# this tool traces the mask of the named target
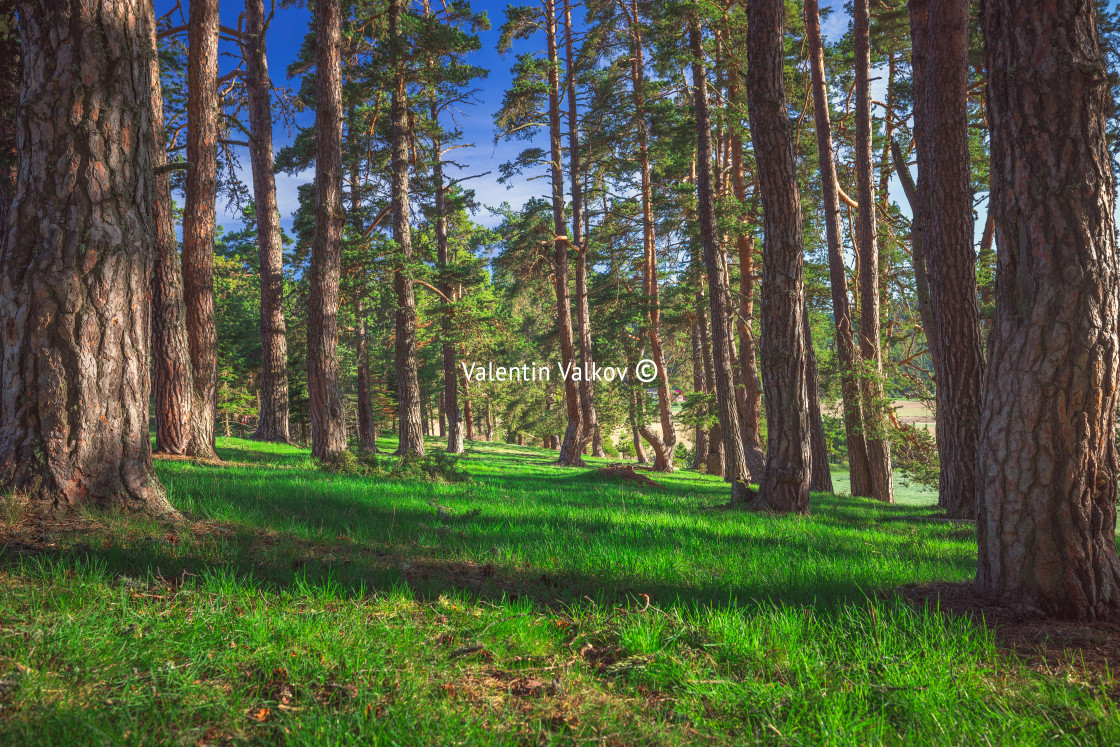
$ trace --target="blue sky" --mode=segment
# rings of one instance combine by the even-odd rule
[[[500,56],[496,50],[498,32],[508,3],[504,0],[473,0],[472,7],[489,15],[492,29],[481,34],[482,49],[469,61],[491,71],[480,84],[479,103],[458,116],[458,122],[466,138],[475,147],[455,152],[455,159],[465,165],[463,175],[493,171],[490,175],[467,183],[476,191],[480,204],[496,207],[505,200],[518,207],[534,195],[546,196],[548,185],[544,180],[513,182],[511,189],[497,182],[497,165],[509,159],[526,146],[523,142],[493,144],[493,116],[511,79],[509,71],[515,55]],[[286,69],[298,52],[312,19],[307,7],[283,7],[277,2],[276,15],[267,36],[267,54],[274,85],[295,87],[298,83],[286,79]],[[313,172],[294,176],[277,174],[278,202],[283,224],[290,228],[292,215],[298,204],[297,187],[313,180]],[[828,40],[843,35],[850,20],[843,10],[843,0],[822,0],[821,6],[836,8],[824,22],[823,33]],[[236,29],[243,4],[224,1],[221,5],[222,25]],[[240,228],[241,222],[235,211],[226,211],[224,201],[218,201],[219,223],[227,228]],[[295,135],[278,122],[274,135],[277,150],[291,141]],[[243,170],[242,181],[251,186],[248,153],[241,157]],[[168,0],[155,0],[156,12],[161,15],[175,5]],[[494,225],[497,219],[484,210],[475,218],[486,225]],[[313,113],[305,112],[297,116],[297,121],[304,126],[313,124]],[[234,61],[228,56],[222,56],[222,73],[232,68]],[[235,51],[231,43],[222,41],[224,51]],[[575,7],[576,24],[583,13]],[[183,1],[184,14],[189,3]]]

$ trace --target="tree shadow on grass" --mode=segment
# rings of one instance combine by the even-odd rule
[[[745,520],[763,523],[762,532],[730,537],[717,527],[688,527],[653,538],[640,523],[625,524],[613,519],[566,518],[559,539],[596,545],[596,557],[606,559],[602,568],[587,568],[578,553],[559,560],[548,556],[548,544],[531,544],[551,521],[546,518],[474,514],[445,517],[422,509],[351,505],[350,522],[391,529],[376,538],[346,535],[309,537],[277,526],[277,516],[256,505],[239,507],[243,522],[216,522],[195,517],[184,531],[169,530],[145,521],[118,519],[45,527],[32,524],[10,527],[0,541],[5,547],[2,557],[9,563],[43,562],[103,567],[109,576],[148,579],[155,583],[223,572],[261,590],[282,591],[296,586],[329,587],[346,599],[404,585],[420,600],[451,593],[492,601],[526,599],[551,610],[591,599],[609,605],[644,596],[663,608],[738,607],[790,604],[827,608],[863,600],[883,589],[851,570],[868,561],[868,551],[847,540],[822,542],[812,531],[798,532],[778,518],[751,516]],[[736,553],[710,556],[713,564],[729,564],[739,557],[758,560],[755,568],[710,568],[705,573],[657,572],[657,566],[638,568],[642,558],[672,557],[674,538],[695,547],[734,541]],[[320,503],[320,514],[341,514],[346,501],[337,498]],[[801,573],[776,570],[777,566],[804,565]],[[528,548],[529,552],[510,557],[506,548]],[[967,562],[957,562],[957,573],[968,572]]]

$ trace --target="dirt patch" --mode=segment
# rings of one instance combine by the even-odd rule
[[[643,486],[664,489],[664,486],[639,473],[631,465],[612,465],[598,469],[597,471],[599,475],[636,483]]]
[[[1029,668],[1041,674],[1063,676],[1084,681],[1108,681],[1120,665],[1120,625],[1113,623],[1052,620],[1033,613],[989,604],[975,593],[970,583],[934,583],[907,587],[900,589],[903,598],[915,607],[939,607],[942,614],[964,617],[991,630],[999,646],[1013,653]],[[1112,697],[1120,697],[1120,682],[1112,686]]]

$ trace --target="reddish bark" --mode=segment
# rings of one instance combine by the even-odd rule
[[[762,202],[765,246],[761,287],[762,376],[764,384],[768,438],[766,463],[752,507],[759,510],[801,513],[809,512],[810,444],[809,406],[806,388],[808,358],[803,323],[804,310],[802,217],[797,182],[797,168],[790,132],[783,74],[784,64],[783,41],[784,6],[782,0],[753,0],[748,11],[748,87],[751,131],[754,143]]]
[[[718,244],[716,233],[715,197],[712,184],[712,164],[711,121],[708,99],[706,74],[699,22],[696,17],[691,17],[689,30],[697,128],[697,194],[701,241],[708,278],[714,374],[713,380],[719,414],[719,436],[722,440],[727,479],[732,483],[732,504],[745,504],[749,496],[749,483],[752,477],[748,470],[741,436],[739,415],[735,400],[731,359],[731,335],[730,300],[726,260]],[[717,437],[716,429],[712,429],[712,439]],[[709,460],[709,471],[714,466]]]
[[[151,91],[150,98],[153,133],[152,164],[156,172],[153,177],[152,216],[155,242],[151,290],[152,397],[155,405],[156,435],[155,452],[183,456],[191,452],[193,388],[191,363],[178,241],[175,231],[169,174],[157,172],[168,164],[164,143],[163,104],[158,56],[153,56],[149,63],[151,72]],[[151,23],[149,44],[152,49],[157,49],[156,27]]]
[[[860,387],[858,374],[861,364],[853,333],[852,316],[848,295],[847,272],[843,253],[838,184],[826,87],[818,0],[805,0],[805,12],[814,103],[814,109],[824,208],[826,242],[828,251],[831,293],[837,354],[841,367],[841,391],[850,476],[850,492],[856,496],[870,496],[871,490]]]
[[[641,431],[656,451],[654,470],[669,472],[674,471],[673,454],[678,441],[672,416],[668,377],[660,331],[661,316],[657,250],[656,251],[648,125],[646,121],[645,86],[645,64],[637,0],[630,0],[629,32],[631,40],[631,72],[635,118],[638,140],[638,156],[641,184],[643,239],[645,266],[645,290],[648,306],[648,330],[651,346],[651,359],[657,367],[657,387],[661,434],[659,439],[647,429]]]
[[[940,458],[939,503],[952,518],[975,518],[977,453],[984,363],[981,347],[973,235],[974,230],[968,123],[969,0],[930,0],[927,13],[929,42],[925,73],[915,97],[923,102],[914,111],[925,122],[914,131],[917,138],[923,239],[930,295],[931,325],[927,332],[936,379],[936,438]]]
[[[572,228],[573,244],[577,252],[576,284],[576,301],[579,355],[581,365],[589,371],[594,364],[592,350],[588,285],[588,248],[584,241],[583,227],[585,216],[582,190],[578,106],[572,18],[570,0],[564,0],[563,9],[565,20],[565,51],[567,71],[568,121],[569,143],[569,165],[572,199]],[[589,377],[582,377],[579,384],[582,420],[577,449],[582,455],[600,428],[594,403],[594,386]],[[594,456],[605,457],[600,444],[597,450],[593,449]]]
[[[18,125],[19,159],[17,190],[10,217],[12,230],[0,253],[0,403],[0,482],[5,490],[21,491],[33,500],[55,507],[85,505],[142,512],[169,518],[177,516],[153,470],[149,432],[149,287],[156,239],[153,233],[153,138],[151,102],[152,10],[144,0],[72,0],[62,5],[29,1],[19,4],[24,69]]]
[[[859,209],[858,238],[860,289],[860,346],[866,372],[862,380],[864,425],[866,434],[871,497],[887,503],[894,503],[890,445],[886,427],[884,394],[881,380],[883,368],[880,335],[879,261],[877,237],[876,208],[873,168],[871,120],[869,11],[868,0],[854,0],[856,130],[855,157]]]
[[[574,345],[571,321],[568,254],[569,243],[564,212],[564,180],[563,176],[559,94],[560,90],[556,10],[554,0],[544,0],[547,53],[550,64],[548,73],[549,99],[550,170],[553,219],[555,237],[554,246],[553,273],[557,310],[557,322],[562,363],[567,370],[571,367],[574,356]],[[570,375],[564,383],[567,426],[557,465],[583,465],[581,436],[583,417],[579,385]]]
[[[331,458],[346,448],[346,434],[339,385],[337,342],[337,319],[340,301],[341,247],[343,222],[342,185],[341,12],[339,0],[319,0],[315,7],[316,45],[316,216],[311,259],[308,322],[308,391],[311,428],[312,454],[319,459]]]
[[[251,138],[250,145],[260,264],[261,309],[260,318],[262,356],[259,422],[253,438],[275,442],[289,442],[289,405],[286,326],[283,309],[283,257],[274,171],[271,90],[266,53],[265,36],[267,30],[263,0],[246,0],[246,30],[245,55],[247,71],[245,80],[248,96]]]
[[[979,558],[976,589],[999,605],[1039,611],[1054,617],[1120,619],[1120,566],[1115,537],[1117,490],[1116,410],[1120,355],[1117,338],[1120,291],[1115,219],[1115,190],[1105,128],[1112,106],[1109,77],[1094,21],[1095,3],[1085,0],[1046,4],[988,0],[983,19],[989,86],[992,182],[991,207],[995,214],[998,254],[996,306],[989,351],[980,436],[977,496]]]
[[[190,455],[206,458],[217,458],[214,450],[217,403],[217,344],[213,278],[213,259],[216,212],[218,124],[218,48],[219,16],[217,0],[197,0],[189,5],[188,32],[187,159],[193,166],[187,171],[183,225],[182,266],[183,292],[192,371],[192,436],[188,446]]]

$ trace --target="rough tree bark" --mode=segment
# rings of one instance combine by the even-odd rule
[[[184,303],[178,239],[175,232],[169,173],[158,173],[167,163],[164,135],[163,106],[158,55],[150,59],[153,142],[152,164],[156,172],[153,177],[152,214],[155,247],[152,271],[151,296],[152,396],[155,406],[156,434],[155,452],[183,456],[189,453],[192,434],[192,372]],[[150,48],[157,49],[155,22],[150,24]]]
[[[361,449],[377,453],[376,438],[371,408],[368,339],[368,327],[364,305],[360,301],[356,304],[357,328],[355,355],[357,360],[358,414],[358,441]]]
[[[710,299],[704,300],[702,287],[698,290],[697,307],[702,356],[705,374],[706,392],[711,395],[715,395],[715,368],[708,317],[710,306]],[[718,422],[718,401],[717,404],[717,421],[708,434],[708,448],[704,455],[707,473],[729,479],[725,468],[724,451],[724,443],[721,429]]]
[[[697,191],[700,233],[708,279],[714,373],[713,380],[719,415],[719,435],[723,444],[726,477],[732,483],[732,504],[745,504],[748,500],[751,475],[748,470],[741,438],[739,414],[735,398],[730,350],[731,344],[731,325],[726,260],[718,244],[712,174],[711,121],[707,90],[707,80],[699,19],[694,16],[690,18],[689,38],[691,51],[697,133]],[[712,439],[718,437],[713,428]]]
[[[574,347],[568,274],[568,251],[569,243],[564,212],[564,181],[562,162],[559,68],[556,9],[554,0],[544,0],[545,24],[548,61],[550,161],[551,194],[555,240],[554,247],[553,273],[557,307],[557,322],[562,363],[567,370],[574,364]],[[582,430],[583,413],[579,385],[571,375],[564,382],[567,425],[557,464],[562,465],[582,465],[580,434]]]
[[[1118,469],[1115,432],[1120,353],[1117,338],[1120,307],[1112,166],[1106,142],[1106,122],[1112,107],[1109,77],[1094,21],[1095,2],[1081,0],[1052,4],[988,0],[983,18],[991,131],[991,206],[995,213],[998,250],[997,293],[981,421],[977,494],[979,559],[976,589],[992,601],[1057,617],[1120,619],[1120,567],[1115,538]]]
[[[442,401],[444,416],[441,420],[441,436],[446,435],[448,453],[464,453],[463,430],[458,400],[457,369],[455,344],[452,340],[453,332],[453,321],[454,285],[445,276],[440,285],[446,310],[441,319],[441,352],[444,384]],[[431,116],[437,127],[433,142],[433,172],[435,196],[437,259],[442,271],[446,276],[450,260],[447,228],[446,195],[442,164],[442,140],[438,123],[439,111],[434,100],[431,106]]]
[[[699,317],[704,301],[699,286],[699,278],[700,268],[698,262],[694,267],[696,278],[695,282],[697,286],[694,292],[694,299],[697,318],[691,326],[692,359],[693,375],[693,390],[700,395],[708,392],[708,386],[704,364],[704,354],[700,331],[700,322]],[[705,462],[708,451],[708,429],[702,426],[696,426],[695,435],[693,460],[691,468],[698,471]],[[707,417],[707,408],[700,411],[703,416]],[[699,252],[694,250],[694,256],[698,258]]]
[[[417,316],[412,271],[407,265],[411,263],[413,254],[410,223],[409,145],[410,133],[407,90],[404,69],[404,42],[400,16],[404,11],[404,0],[391,0],[389,8],[389,25],[396,78],[391,102],[392,136],[392,224],[401,264],[393,274],[398,304],[395,328],[395,360],[398,388],[398,455],[425,455],[416,351]]]
[[[319,459],[328,459],[346,449],[346,433],[339,384],[337,341],[337,320],[340,300],[341,248],[343,222],[342,187],[341,12],[339,0],[318,0],[315,9],[316,46],[316,214],[310,273],[307,368],[312,447],[312,454]]]
[[[831,129],[830,112],[826,87],[818,0],[805,0],[805,11],[814,104],[814,111],[824,207],[826,241],[828,251],[831,293],[837,354],[841,367],[841,391],[850,476],[850,493],[855,496],[871,496],[871,490],[859,379],[860,359],[853,332],[851,309],[848,296],[847,272],[843,251],[838,184]]]
[[[260,321],[262,355],[259,423],[253,438],[265,441],[286,442],[290,441],[286,327],[283,309],[283,259],[274,170],[272,124],[271,85],[266,54],[265,37],[267,26],[263,0],[246,0],[245,80],[248,96],[251,139],[250,146],[259,251],[261,300]]]
[[[806,373],[806,391],[809,409],[811,467],[810,472],[810,490],[820,492],[833,493],[833,487],[828,458],[827,442],[824,431],[819,389],[819,374],[807,307],[803,313],[804,342],[807,356]]]
[[[736,239],[739,265],[739,304],[737,322],[739,342],[739,364],[742,386],[742,436],[747,466],[752,479],[758,479],[764,467],[765,453],[761,446],[760,431],[762,416],[762,385],[758,372],[755,340],[753,332],[755,280],[754,251],[755,247],[754,235],[742,229]],[[733,132],[730,137],[732,187],[735,198],[745,206],[747,198],[742,138],[738,132]],[[738,64],[733,64],[728,73],[728,98],[733,102],[743,105]],[[745,227],[755,219],[756,208],[750,211],[746,211],[739,216]]]
[[[915,128],[918,152],[922,225],[932,316],[927,334],[936,381],[936,437],[940,460],[939,497],[946,514],[953,518],[975,518],[977,453],[984,363],[981,347],[973,235],[974,231],[968,124],[969,0],[930,0],[927,10],[929,42],[925,70],[916,93],[915,117],[925,121]]]
[[[0,12],[0,251],[5,241],[11,225],[9,219],[11,203],[15,195],[17,184],[18,165],[16,120],[19,97],[21,64],[20,39],[15,12],[15,2],[8,2]]]
[[[579,355],[581,364],[588,372],[594,366],[591,335],[588,284],[588,248],[583,234],[584,214],[584,203],[582,191],[578,107],[572,16],[570,0],[563,0],[563,8],[565,23],[565,49],[567,77],[569,152],[569,168],[571,181],[573,244],[577,252],[576,284],[576,301]],[[582,455],[588,443],[593,441],[599,427],[594,401],[594,384],[588,377],[583,375],[579,383],[582,420],[577,449]],[[599,443],[598,449],[593,449],[593,455],[597,457],[605,456]]]
[[[182,266],[183,292],[192,371],[192,434],[188,447],[190,455],[205,458],[218,458],[214,450],[217,401],[217,345],[213,279],[213,258],[216,215],[218,112],[218,45],[219,23],[218,0],[197,0],[189,6],[188,30],[187,159],[193,166],[187,171],[183,223]]]
[[[65,3],[21,2],[19,8],[24,66],[18,120],[19,160],[17,190],[10,213],[11,229],[0,253],[0,403],[0,484],[52,509],[83,505],[142,512],[168,518],[177,518],[152,468],[149,428],[149,285],[155,239],[152,218],[154,142],[150,107],[153,12],[147,0],[73,0]]]
[[[659,438],[640,422],[642,434],[655,450],[654,470],[668,472],[674,471],[673,456],[678,441],[672,416],[668,377],[660,331],[661,318],[657,252],[656,248],[648,125],[646,121],[645,84],[645,64],[637,0],[630,0],[629,32],[631,41],[631,73],[635,123],[638,139],[638,156],[641,184],[643,239],[645,263],[645,290],[648,306],[647,322],[651,346],[651,359],[657,367],[657,388],[661,433]]]
[[[911,258],[915,279],[915,294],[923,327],[926,330],[932,329],[932,314],[924,248],[924,234],[921,221],[919,193],[898,142],[891,142],[891,153],[895,169],[911,207],[912,216],[911,223]]]
[[[757,510],[803,513],[809,512],[810,444],[809,408],[806,385],[808,359],[803,324],[804,309],[802,217],[783,77],[784,60],[783,45],[784,4],[782,0],[752,0],[748,13],[748,93],[750,122],[755,148],[764,221],[764,245],[761,295],[762,368],[768,432],[767,457],[757,494],[750,503]]]
[[[462,391],[463,413],[463,421],[465,428],[465,437],[466,441],[472,441],[475,439],[472,403],[470,394],[469,381],[465,373],[463,373],[460,366],[459,376]]]
[[[881,382],[882,362],[880,335],[879,261],[878,253],[875,192],[873,177],[871,117],[869,11],[868,0],[854,0],[856,126],[855,155],[859,210],[858,233],[860,296],[860,345],[865,374],[862,378],[863,412],[866,436],[871,497],[887,503],[894,503],[890,445],[884,415],[884,394]]]

